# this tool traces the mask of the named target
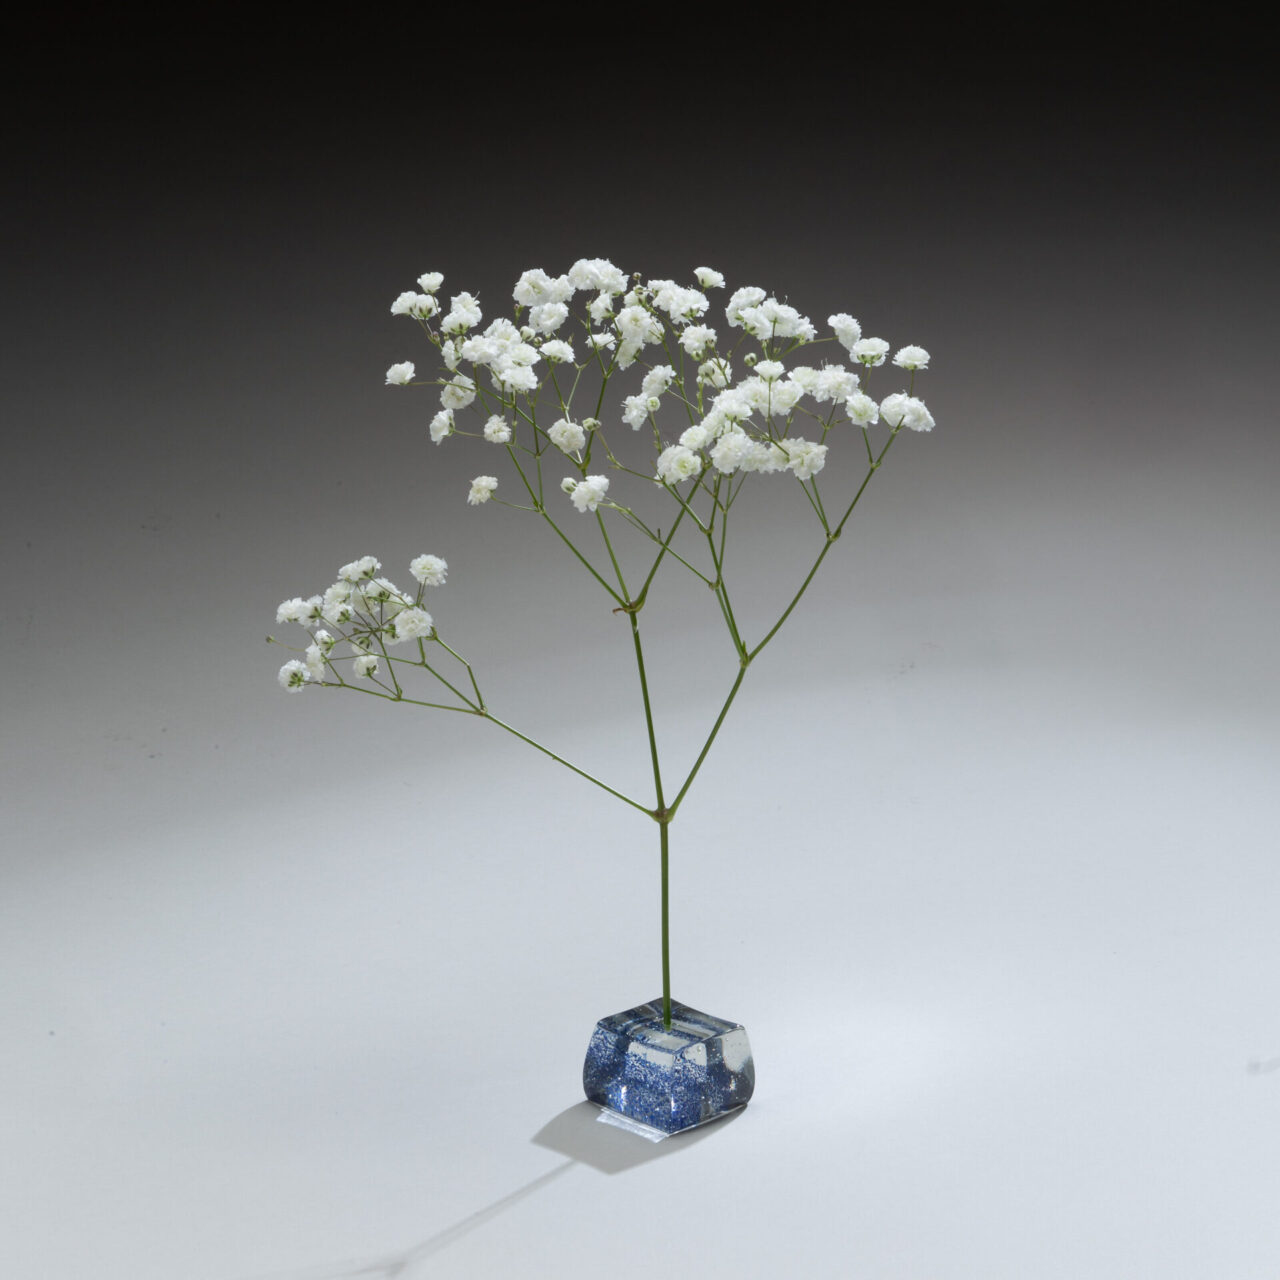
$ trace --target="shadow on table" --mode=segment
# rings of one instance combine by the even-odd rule
[[[538,1192],[577,1165],[586,1165],[608,1175],[616,1174],[656,1159],[679,1154],[722,1130],[742,1112],[735,1112],[698,1128],[657,1141],[600,1120],[601,1109],[585,1100],[558,1114],[533,1136],[531,1142],[569,1158],[543,1175],[404,1251],[367,1261],[342,1263],[259,1276],[254,1280],[418,1280],[417,1266]]]
[[[609,1175],[622,1172],[653,1160],[676,1155],[722,1131],[742,1113],[738,1110],[706,1125],[655,1141],[611,1124],[601,1122],[601,1109],[591,1102],[582,1101],[563,1111],[544,1126],[531,1140],[535,1143]]]

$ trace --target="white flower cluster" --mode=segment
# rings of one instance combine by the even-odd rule
[[[380,671],[379,651],[413,640],[429,640],[436,636],[433,617],[423,606],[424,590],[445,584],[448,566],[442,557],[425,553],[410,562],[410,572],[420,585],[416,595],[409,595],[386,578],[377,576],[382,565],[374,556],[366,556],[342,566],[334,583],[321,595],[286,600],[277,608],[276,623],[297,622],[312,632],[302,659],[289,660],[279,669],[278,682],[285,691],[297,692],[309,684],[344,684],[335,664],[339,659],[351,658],[353,676],[370,679]]]
[[[582,258],[559,276],[534,267],[522,273],[513,290],[514,319],[495,318],[480,332],[481,308],[472,293],[456,293],[443,315],[436,296],[444,278],[437,272],[418,277],[420,291],[400,294],[391,310],[418,320],[438,345],[447,370],[438,380],[441,408],[430,421],[429,436],[436,445],[459,432],[457,415],[474,404],[484,415],[481,429],[464,432],[513,449],[524,447],[517,435],[527,422],[543,441],[577,463],[582,474],[564,488],[579,511],[596,511],[608,485],[603,477],[586,475],[598,422],[576,419],[556,383],[558,412],[548,426],[536,421],[536,401],[555,364],[581,370],[573,345],[561,332],[575,315],[575,297],[585,295],[575,320],[585,335],[587,363],[596,363],[606,380],[637,362],[646,366],[638,388],[620,398],[621,421],[635,431],[651,427],[657,446],[654,477],[666,487],[740,473],[789,473],[809,482],[825,467],[829,434],[844,422],[864,431],[882,422],[889,430],[930,431],[935,423],[926,406],[907,389],[876,400],[862,386],[862,376],[886,364],[891,345],[880,337],[864,337],[859,321],[844,311],[827,317],[831,337],[820,339],[815,324],[795,308],[757,285],[733,290],[722,308],[730,339],[725,346],[709,321],[709,290],[725,288],[724,275],[705,265],[694,270],[695,286],[668,279],[632,279],[606,259]],[[673,445],[660,439],[659,415],[678,399],[693,421]],[[845,362],[788,363],[793,351],[832,340],[846,353]],[[909,344],[898,350],[891,363],[912,376],[929,367],[929,352]],[[687,379],[668,362],[644,362],[650,348],[696,360],[696,377]],[[484,474],[473,479],[466,501],[475,506],[486,504],[497,490],[498,478]],[[757,345],[740,353],[746,373],[736,379],[726,352],[745,341]],[[388,369],[388,383],[409,383],[415,367],[407,362]],[[481,389],[482,372],[494,394]]]

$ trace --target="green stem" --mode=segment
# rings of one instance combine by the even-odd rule
[[[664,818],[660,823],[661,897],[661,934],[663,989],[663,1023],[666,1028],[671,1027],[671,995],[669,929],[669,818]]]

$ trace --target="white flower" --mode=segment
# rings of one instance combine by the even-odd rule
[[[922,370],[928,367],[930,355],[924,348],[914,345],[906,345],[897,352],[893,359],[893,364],[908,370]]]
[[[462,349],[463,343],[461,339],[457,337],[443,340],[440,347],[442,359],[446,367],[452,372],[456,370],[462,358]]]
[[[493,415],[487,420],[483,430],[483,438],[491,443],[506,444],[513,438],[510,426],[501,415]]]
[[[695,277],[703,288],[722,288],[726,285],[724,276],[719,272],[704,266],[695,269]]]
[[[392,582],[385,578],[374,578],[368,582],[357,593],[363,607],[371,612],[380,606],[384,616],[390,617],[411,603],[410,599]]]
[[[277,624],[288,622],[303,622],[310,611],[310,604],[308,600],[301,598],[292,598],[281,603],[278,607],[276,615]]]
[[[568,276],[553,278],[539,267],[524,272],[513,290],[513,298],[520,306],[533,308],[550,304],[562,304],[571,297],[575,287]]]
[[[851,395],[846,402],[846,409],[852,422],[857,425],[864,427],[874,424],[879,420],[879,406],[872,398],[859,390]]]
[[[443,282],[443,274],[438,272],[428,272],[420,276],[417,281],[418,285],[426,294],[433,294],[437,292]]]
[[[439,586],[445,583],[447,571],[447,562],[439,556],[425,554],[417,557],[410,562],[410,572],[419,583],[429,586]]]
[[[601,474],[586,477],[576,484],[570,495],[573,503],[579,512],[595,511],[604,498],[609,486],[609,479]]]
[[[778,445],[759,441],[751,441],[749,447],[744,452],[739,468],[745,472],[775,473],[786,468],[788,460],[787,455]]]
[[[636,431],[648,420],[650,410],[647,397],[643,395],[633,395],[625,398],[623,402],[623,420]]]
[[[415,366],[413,362],[402,362],[391,366],[387,369],[385,377],[387,385],[406,385],[411,382],[415,374]]]
[[[851,371],[846,371],[841,365],[823,367],[819,374],[812,392],[818,402],[838,402],[845,401],[856,392],[859,386],[859,377]]]
[[[789,380],[799,386],[805,394],[814,395],[817,389],[821,375],[820,370],[807,366],[796,366],[788,374]]]
[[[357,583],[360,579],[372,576],[382,567],[381,562],[372,556],[366,556],[345,565],[339,570],[338,577],[348,583]]]
[[[705,312],[709,304],[703,293],[698,290],[684,287],[671,280],[651,280],[646,287],[650,290],[654,307],[665,312],[677,323],[686,323],[695,316]]]
[[[702,471],[702,461],[696,453],[683,445],[678,444],[669,447],[660,454],[657,461],[657,478],[669,485],[676,484],[688,479],[696,478]]]
[[[758,362],[755,368],[755,375],[767,382],[773,382],[781,378],[785,370],[784,364],[777,361],[766,360]]]
[[[853,346],[861,338],[861,328],[859,322],[854,318],[846,313],[839,313],[828,317],[828,323],[833,330],[838,341],[848,350],[852,353]]]
[[[851,354],[855,359],[869,367],[876,367],[884,363],[885,356],[889,350],[888,342],[879,338],[866,338],[855,341],[849,349]]]
[[[600,291],[606,296],[623,292],[626,287],[626,275],[607,259],[596,259],[581,259],[575,262],[568,273],[568,279],[574,289],[579,291],[596,290]]]
[[[482,475],[475,478],[472,482],[467,501],[469,505],[479,505],[488,501],[498,486],[498,481],[496,477]]]
[[[703,449],[711,438],[711,433],[704,422],[691,426],[684,431],[679,438],[679,444],[688,449],[694,450]]]
[[[730,327],[741,327],[743,323],[742,313],[745,309],[753,307],[764,300],[767,296],[765,290],[754,286],[745,286],[734,292],[726,303],[725,312]]]
[[[605,319],[613,316],[613,298],[608,292],[601,292],[588,306],[588,313],[595,324],[603,323]]]
[[[279,670],[277,679],[281,687],[287,691],[292,692],[300,691],[311,678],[307,666],[301,661],[295,659],[285,663]]]
[[[904,426],[915,431],[931,431],[936,424],[923,401],[899,392],[885,398],[880,405],[880,414],[885,424],[895,431]]]
[[[444,332],[451,334],[457,334],[467,331],[480,323],[482,315],[479,303],[470,293],[465,292],[454,296],[451,301],[451,311],[445,318],[441,326]]]
[[[324,651],[318,640],[307,647],[305,654],[305,666],[311,681],[322,681],[325,669]],[[319,633],[325,635],[329,633]]]
[[[529,316],[531,326],[536,330],[543,333],[551,333],[558,329],[568,317],[569,313],[568,307],[562,302],[553,302],[537,306],[532,309]]]
[[[699,383],[722,389],[728,387],[732,377],[732,365],[724,358],[715,358],[700,365],[697,372],[697,379]]]
[[[449,409],[443,409],[434,416],[430,424],[430,436],[433,442],[438,445],[445,438],[453,432],[454,426],[453,411]]]
[[[392,315],[405,315],[417,318],[429,318],[438,312],[439,306],[435,298],[428,294],[416,294],[411,291],[399,294],[390,309]]]
[[[372,678],[377,672],[379,668],[379,660],[375,655],[359,655],[354,659],[352,664],[353,672],[356,677]]]
[[[595,350],[610,349],[616,344],[616,335],[611,333],[591,332],[587,336],[587,343]]]
[[[787,456],[787,467],[795,473],[800,480],[809,480],[823,469],[828,446],[822,445],[799,438],[789,438],[781,441],[779,446]]]
[[[561,491],[567,494],[572,494],[579,482],[573,477],[567,477],[562,480],[560,485]]]
[[[742,429],[734,427],[719,437],[711,451],[711,460],[716,469],[725,474],[731,474],[742,465],[752,446],[753,442]]]
[[[474,401],[476,394],[474,381],[468,376],[464,374],[455,374],[453,380],[441,388],[441,403],[446,410],[455,410],[467,407]]]
[[[551,426],[547,434],[552,443],[567,454],[579,451],[586,445],[586,433],[581,426],[566,419],[561,419]]]
[[[640,395],[650,399],[659,397],[666,392],[675,377],[674,369],[670,366],[659,365],[650,370],[643,379]]]
[[[540,350],[541,355],[550,363],[574,363],[575,355],[572,345],[567,341],[559,339],[544,342]]]
[[[691,358],[699,360],[703,359],[708,348],[715,346],[716,334],[714,329],[704,326],[696,326],[692,325],[685,328],[681,334],[679,340],[685,351]]]
[[[418,606],[402,609],[384,629],[388,642],[394,644],[401,643],[412,639],[429,636],[433,629],[433,620],[430,614]]]

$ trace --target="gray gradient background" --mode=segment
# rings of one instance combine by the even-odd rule
[[[1231,53],[1177,51],[1135,60],[986,56],[941,44],[869,63],[846,88],[796,78],[804,110],[740,114],[680,71],[648,78],[648,97],[539,101],[526,89],[302,50],[290,62],[77,55],[54,91],[32,91],[10,116],[5,362],[4,842],[0,934],[0,1274],[124,1280],[331,1280],[351,1276],[637,1276],[679,1264],[712,1276],[960,1280],[1274,1277],[1280,1267],[1280,943],[1277,936],[1277,798],[1274,99]],[[847,308],[873,333],[935,353],[922,387],[939,429],[900,440],[800,613],[760,661],[673,832],[675,995],[749,1026],[760,1074],[757,1100],[734,1122],[653,1148],[602,1131],[578,1100],[579,1061],[594,1019],[657,992],[656,832],[643,818],[484,724],[342,695],[281,696],[267,634],[280,598],[322,590],[344,559],[375,552],[394,578],[424,549],[451,562],[436,619],[476,662],[494,710],[625,789],[644,789],[646,759],[624,626],[529,516],[464,504],[467,481],[494,460],[478,442],[428,443],[429,396],[380,386],[390,362],[431,358],[389,301],[429,268],[499,312],[522,268],[564,269],[582,254],[678,279],[703,263],[784,294],[817,320]],[[691,760],[734,670],[711,600],[673,576],[647,616],[669,768]],[[766,489],[735,557],[758,632],[778,581],[817,548],[802,506]]]

